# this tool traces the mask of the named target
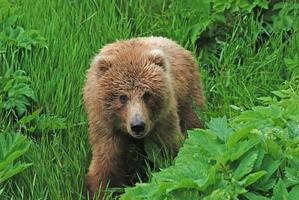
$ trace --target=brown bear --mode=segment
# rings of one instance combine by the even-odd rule
[[[173,152],[177,152],[184,138],[184,134],[189,128],[203,127],[192,106],[192,98],[199,107],[204,107],[204,99],[197,65],[191,53],[183,48],[173,41],[162,37],[145,37],[121,41],[109,44],[102,48],[93,60],[87,74],[87,78],[84,89],[84,100],[89,122],[89,136],[92,147],[92,159],[87,178],[87,184],[91,197],[99,189],[106,189],[108,182],[110,186],[120,186],[127,183],[126,176],[128,153],[128,148],[131,143],[130,137],[140,140],[149,140],[157,142],[161,141]]]

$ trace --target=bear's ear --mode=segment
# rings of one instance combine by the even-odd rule
[[[91,67],[95,67],[99,75],[104,73],[105,72],[110,68],[112,64],[111,63],[111,58],[106,56],[101,55],[97,55],[92,61],[91,63]]]
[[[150,62],[154,64],[163,68],[164,69],[166,69],[166,59],[165,55],[163,51],[159,49],[154,49],[149,52],[148,58]]]

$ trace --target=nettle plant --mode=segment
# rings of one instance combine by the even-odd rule
[[[17,26],[16,23],[19,17],[20,16],[11,16],[1,21],[0,22],[0,53],[5,53],[12,49],[15,51],[15,49],[20,50],[22,49],[31,51],[34,47],[44,48],[48,48],[47,47],[46,39],[40,35],[39,31],[35,30],[26,30],[20,26]]]
[[[38,103],[37,95],[36,94],[32,87],[30,78],[24,71],[20,70],[13,72],[12,70],[8,70],[4,76],[0,76],[0,85],[2,86],[0,89],[0,110],[3,116],[2,117],[8,121],[17,122],[18,127],[20,131],[24,132],[47,131],[51,131],[59,129],[65,129],[66,127],[65,119],[56,116],[51,114],[42,114],[42,108],[37,108],[32,114],[31,111]]]
[[[23,135],[11,132],[0,132],[0,196],[3,191],[1,185],[2,187],[3,182],[15,175],[23,171],[31,165],[31,163],[26,163],[18,161],[21,156],[25,154],[28,150],[30,146],[30,141],[24,136]]]
[[[176,158],[174,166],[164,169],[157,173],[153,173],[149,183],[140,183],[132,188],[127,188],[125,192],[120,199],[124,200],[145,199],[206,199],[239,199],[260,200],[273,199],[277,200],[286,199],[297,199],[299,196],[299,94],[290,90],[285,90],[274,93],[277,97],[264,97],[259,99],[266,105],[254,107],[250,110],[242,112],[240,115],[230,120],[225,117],[212,119],[208,124],[208,129],[205,130],[197,129],[189,131],[187,140]]]
[[[44,131],[53,131],[53,130],[66,128],[65,119],[53,115],[45,114],[41,114],[42,109],[40,108],[35,111],[31,114],[29,113],[38,102],[36,94],[31,85],[31,80],[24,71],[20,70],[13,72],[12,70],[8,70],[3,76],[0,76],[0,120],[1,124],[0,131],[0,196],[3,191],[2,186],[4,189],[4,181],[23,171],[31,165],[30,163],[21,162],[17,160],[28,151],[31,141],[25,136],[20,133],[28,133]]]
[[[32,103],[37,103],[37,97],[31,85],[31,79],[27,76],[25,72],[21,70],[14,72],[12,70],[8,70],[4,75],[5,76],[0,76],[0,86],[1,84],[0,93],[0,109],[7,113],[8,115],[12,115],[16,118],[23,115],[27,112],[30,107]]]
[[[17,3],[12,1],[6,0],[0,0],[0,54],[6,53],[11,51],[15,52],[21,50],[26,50],[31,51],[34,47],[43,48],[47,48],[46,39],[36,30],[26,30],[22,27],[16,24],[20,16],[16,14],[18,9]]]

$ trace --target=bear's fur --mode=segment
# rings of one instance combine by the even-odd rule
[[[201,123],[192,107],[192,98],[199,107],[204,107],[204,102],[202,88],[197,66],[192,54],[173,41],[162,37],[146,37],[114,42],[103,47],[93,60],[87,74],[87,78],[84,89],[84,100],[89,122],[89,135],[92,148],[92,159],[87,178],[87,183],[91,196],[100,188],[104,189],[107,185],[112,186],[120,186],[126,183],[128,148],[132,141],[130,138],[134,137],[140,140],[151,140],[157,142],[161,141],[173,152],[177,152],[184,138],[184,134],[187,129],[202,127]],[[135,122],[141,126],[134,126]]]

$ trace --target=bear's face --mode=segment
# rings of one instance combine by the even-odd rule
[[[109,61],[110,63],[110,67],[103,74],[98,83],[101,91],[99,100],[104,111],[105,118],[112,121],[114,127],[121,132],[130,134],[132,137],[140,139],[148,135],[155,126],[156,123],[161,117],[167,108],[171,94],[171,90],[166,67],[166,63],[162,54],[153,53],[148,56],[132,60],[129,59],[121,60],[116,57]]]

